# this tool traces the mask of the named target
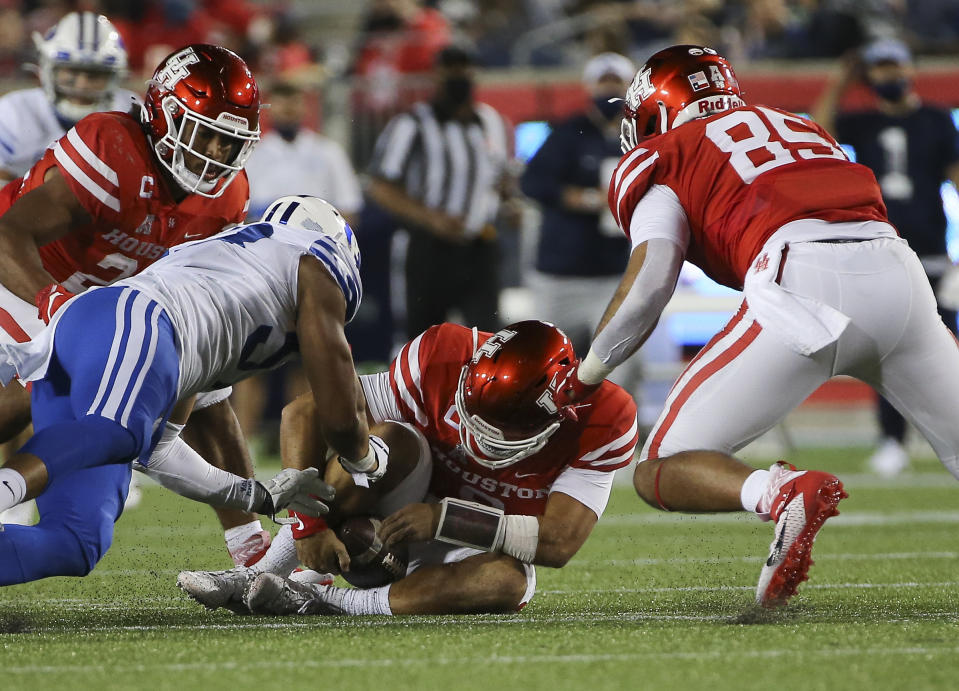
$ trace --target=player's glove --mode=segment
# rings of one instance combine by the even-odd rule
[[[550,387],[552,391],[554,403],[564,416],[573,420],[578,419],[575,410],[576,405],[589,397],[600,387],[601,383],[593,384],[587,384],[581,381],[578,376],[578,370],[581,362],[578,358],[567,368],[556,375]]]
[[[283,509],[291,509],[300,514],[307,516],[321,516],[327,514],[330,508],[328,503],[334,498],[335,489],[321,479],[316,468],[301,470],[286,468],[265,483],[257,483],[259,489],[263,489],[262,493],[258,491],[257,512],[270,516],[277,524],[293,523],[295,518],[280,518],[275,515]]]
[[[38,316],[45,324],[49,324],[52,317],[59,308],[75,295],[59,284],[55,283],[46,286],[38,292],[35,298],[35,302],[38,308]]]

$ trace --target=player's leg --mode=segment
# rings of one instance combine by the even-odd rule
[[[411,574],[394,583],[376,588],[346,588],[302,584],[271,574],[263,574],[255,579],[246,593],[246,602],[252,612],[260,614],[381,615],[416,614],[463,614],[516,612],[528,603],[536,589],[535,568],[506,555],[479,552],[469,548],[462,548],[435,541],[410,546],[417,556],[410,566]]]
[[[747,510],[754,510],[764,486],[765,473],[735,459],[731,454],[773,427],[831,375],[833,348],[829,347],[811,357],[801,356],[790,349],[774,334],[762,329],[745,304],[732,319],[696,356],[673,386],[663,411],[647,440],[634,474],[634,487],[641,498],[654,507],[691,512],[744,510],[744,503],[752,504]]]
[[[37,499],[41,520],[34,526],[7,526],[0,534],[0,585],[23,583],[53,576],[83,576],[90,572],[112,544],[113,524],[121,514],[129,485],[131,469],[129,463],[99,466],[65,474],[54,480]]]
[[[423,231],[410,232],[405,264],[406,332],[408,338],[414,338],[431,326],[445,321],[450,301],[449,295],[451,288],[448,278],[455,276],[456,267],[450,265],[450,259],[442,243]]]
[[[496,331],[502,326],[499,317],[499,300],[501,289],[501,263],[499,246],[493,242],[477,240],[467,246],[455,248],[457,258],[456,265],[459,275],[456,305],[460,310],[465,324],[476,326],[481,330]]]
[[[53,350],[45,377],[33,386],[33,411],[36,433],[0,472],[5,478],[24,490],[13,502],[0,496],[0,510],[37,494],[61,475],[100,465],[125,462],[147,455],[158,439],[176,395],[179,365],[172,325],[157,304],[134,290],[109,288],[79,296],[61,318],[54,337]]]

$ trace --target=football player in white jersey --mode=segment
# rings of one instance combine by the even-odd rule
[[[38,70],[41,86],[13,91],[0,98],[0,185],[23,176],[53,143],[82,118],[94,112],[105,111],[129,111],[140,102],[133,92],[118,87],[127,72],[127,54],[119,33],[105,16],[86,11],[69,13],[44,35],[34,33],[33,38],[38,54]]]
[[[348,470],[377,479],[385,473],[388,446],[369,437],[364,400],[343,330],[355,314],[362,295],[357,241],[340,214],[327,203],[314,197],[284,197],[272,204],[261,222],[232,228],[215,236],[173,248],[168,255],[138,275],[76,296],[54,315],[49,328],[28,343],[0,345],[0,378],[7,383],[15,376],[34,383],[32,400],[35,435],[0,470],[0,511],[36,496],[42,519],[37,526],[8,526],[0,535],[0,586],[57,575],[86,575],[109,547],[135,459],[149,471],[154,456],[163,455],[166,470],[204,462],[176,435],[197,393],[227,386],[256,373],[277,367],[301,353],[316,405],[315,423]],[[247,482],[247,511],[256,507],[279,508],[269,489]]]

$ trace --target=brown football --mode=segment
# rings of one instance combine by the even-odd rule
[[[398,580],[406,575],[408,556],[405,546],[387,548],[377,534],[381,522],[372,516],[356,516],[345,520],[337,530],[337,534],[349,553],[351,561],[350,570],[342,573],[345,580],[356,587],[365,588],[378,587]]]

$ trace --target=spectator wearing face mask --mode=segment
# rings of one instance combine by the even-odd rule
[[[951,265],[946,249],[946,222],[940,189],[944,181],[959,183],[959,137],[950,114],[946,109],[923,103],[913,88],[914,67],[910,51],[901,41],[885,39],[867,45],[863,50],[847,58],[838,74],[830,81],[813,111],[814,118],[840,142],[854,147],[857,161],[872,169],[880,185],[890,220],[920,258],[934,288]],[[882,398],[879,405],[879,419],[883,438],[869,462],[874,471],[892,476],[904,469],[910,461],[902,443],[906,428],[904,419],[886,399]],[[864,82],[876,95],[875,107],[854,112],[839,112],[839,103],[846,90],[856,82]],[[951,330],[956,331],[956,312],[940,308],[940,313]]]
[[[377,140],[370,169],[369,196],[410,234],[405,269],[406,289],[407,334],[412,338],[434,324],[450,320],[453,315],[484,330],[497,330],[500,286],[500,259],[495,227],[501,204],[511,189],[508,166],[512,158],[512,141],[506,121],[494,108],[474,100],[474,61],[471,53],[453,45],[439,52],[433,72],[434,89],[432,99],[414,104],[411,109],[392,118]]]
[[[330,202],[351,222],[355,220],[362,206],[361,189],[355,172],[343,148],[336,142],[307,127],[307,95],[301,86],[287,82],[279,82],[272,88],[269,98],[270,131],[263,136],[247,165],[251,191],[250,217],[258,218],[270,202],[281,196],[293,194],[305,194],[320,197]]]

